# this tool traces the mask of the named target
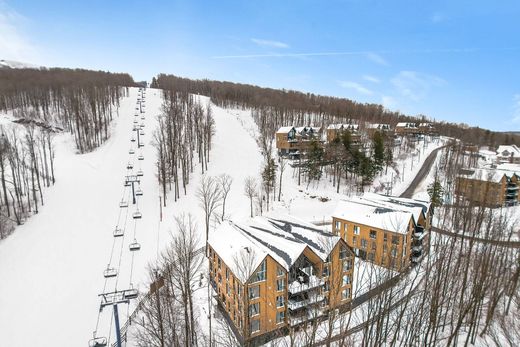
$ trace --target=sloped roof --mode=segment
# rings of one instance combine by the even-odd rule
[[[392,196],[388,196],[380,194],[372,193],[364,193],[364,199],[380,203],[392,208],[412,212],[414,219],[418,222],[421,211],[425,216],[428,212],[432,204],[428,201],[416,199],[398,197]]]
[[[384,128],[390,129],[390,124],[380,123],[372,123],[374,124],[369,124],[368,123],[367,128],[374,129],[386,129]]]
[[[397,123],[396,127],[401,127],[412,128],[416,128],[416,127],[415,123],[405,122],[400,122],[398,123]]]
[[[256,269],[268,254],[288,271],[293,264],[299,257],[307,246],[324,261],[334,246],[339,242],[340,238],[322,230],[314,225],[286,215],[272,215],[268,217],[257,217],[241,222],[224,221],[218,228],[210,233],[208,243],[217,253],[240,281],[245,282],[252,274],[246,275],[240,267],[240,257],[246,256],[251,258],[247,261],[251,269]]]
[[[503,170],[499,170],[491,168],[480,168],[476,169],[470,170],[457,176],[462,177],[469,179],[484,181],[498,183],[501,181],[506,174]]]
[[[503,156],[503,154],[508,157],[510,157],[512,153],[513,155],[513,157],[518,158],[516,157],[520,157],[520,148],[519,148],[515,145],[500,145],[497,150],[496,152],[498,156]],[[507,152],[509,154],[506,154],[503,152]]]
[[[277,131],[276,133],[288,133],[295,127],[291,126],[283,126],[285,127],[280,127]]]

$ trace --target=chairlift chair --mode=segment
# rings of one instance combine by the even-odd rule
[[[123,200],[121,200],[121,202],[119,204],[120,208],[127,208],[128,206],[128,202]]]
[[[137,211],[134,212],[132,216],[134,220],[135,219],[140,219],[142,218],[142,214],[141,212],[137,210]]]
[[[116,228],[113,233],[113,236],[116,237],[120,237],[124,236],[124,230],[120,228],[116,227]]]
[[[106,347],[107,345],[107,339],[104,337],[97,337],[99,338],[94,338],[89,341],[89,347]]]
[[[142,170],[138,170],[136,175],[140,177],[142,177],[144,174]]]
[[[107,269],[105,269],[103,274],[105,278],[109,278],[116,277],[117,275],[117,270],[114,268],[107,267]]]
[[[134,119],[133,123],[136,124],[138,123],[138,120],[136,119]]]
[[[129,250],[132,251],[139,251],[141,247],[141,246],[136,240],[135,238],[133,242],[129,244]]]
[[[145,123],[142,122],[140,125],[140,127],[141,129],[145,127]]]
[[[141,153],[138,157],[138,160],[144,160],[144,157]]]
[[[135,137],[132,137],[131,140],[131,142],[135,142],[136,141]]]
[[[135,299],[138,297],[138,293],[137,289],[136,289],[130,288],[132,289],[125,290],[123,294],[124,298],[128,300]]]
[[[143,130],[141,130],[140,133],[141,136],[144,136],[145,134]]]
[[[127,165],[127,169],[129,170],[133,169],[133,164],[129,162]]]
[[[132,154],[130,155],[135,154],[135,150],[134,149],[130,149],[129,152],[129,154]]]
[[[141,188],[137,188],[136,192],[135,190],[135,195],[138,196],[143,196],[143,192]]]

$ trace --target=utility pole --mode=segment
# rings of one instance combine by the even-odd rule
[[[117,343],[117,347],[122,347],[121,334],[120,329],[120,325],[118,311],[117,303],[116,302],[113,306],[114,317],[115,323],[116,335]]]

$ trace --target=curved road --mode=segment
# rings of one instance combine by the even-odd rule
[[[430,171],[439,151],[447,146],[441,146],[431,152],[424,162],[421,168],[415,177],[407,188],[400,196],[404,198],[412,198],[415,190],[428,174]]]

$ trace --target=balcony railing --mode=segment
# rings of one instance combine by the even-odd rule
[[[324,281],[320,278],[317,277],[313,275],[310,275],[306,281],[303,280],[303,276],[298,280],[296,280],[289,284],[288,289],[289,293],[290,293],[294,294],[303,292],[317,288],[323,285]]]
[[[297,300],[289,299],[288,302],[288,307],[291,311],[295,311],[302,308],[321,303],[325,298],[325,296],[324,295],[316,294],[317,295],[312,295],[308,298],[303,300]]]

